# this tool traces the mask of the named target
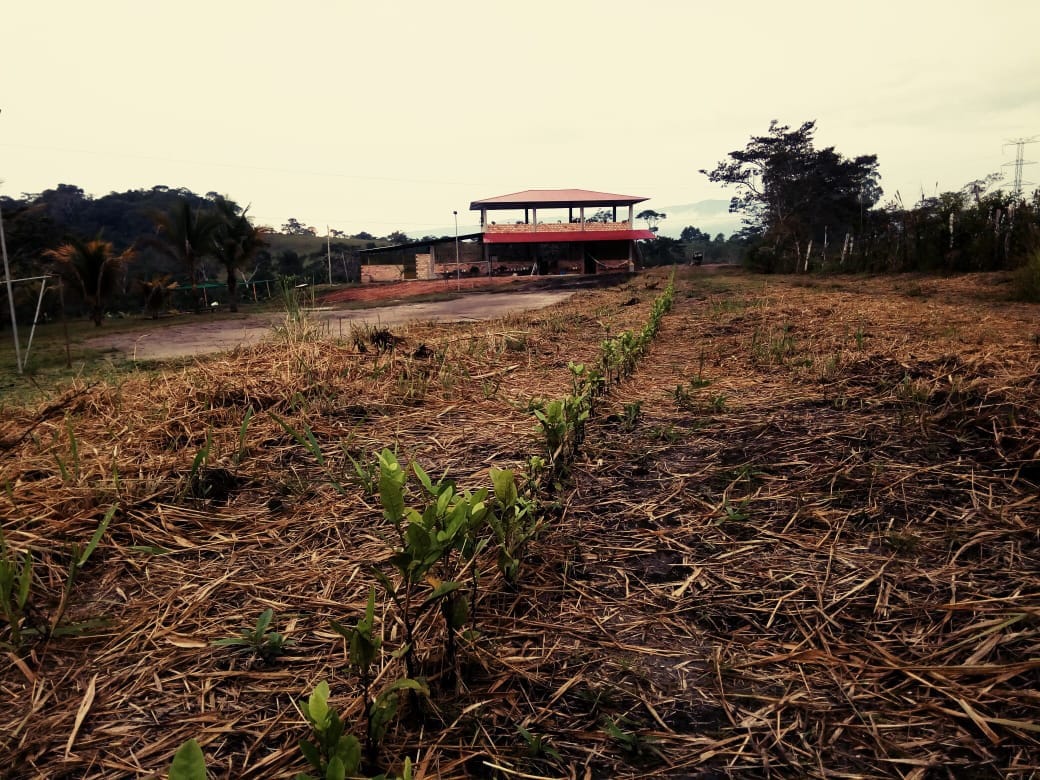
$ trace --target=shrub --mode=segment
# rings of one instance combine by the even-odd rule
[[[1040,302],[1040,249],[1036,249],[1027,256],[1026,262],[1015,270],[1013,277],[1013,295],[1015,299],[1025,301]]]

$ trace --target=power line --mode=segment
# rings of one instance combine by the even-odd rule
[[[1006,141],[1002,149],[1012,145],[1017,147],[1015,162],[1004,163],[1002,167],[1014,166],[1014,180],[1012,190],[1013,197],[1018,198],[1022,198],[1022,190],[1024,185],[1030,185],[1035,182],[1024,181],[1022,177],[1023,167],[1029,164],[1035,164],[1035,161],[1028,161],[1024,159],[1024,149],[1026,145],[1040,141],[1040,136],[1033,136],[1033,137],[1013,139]]]

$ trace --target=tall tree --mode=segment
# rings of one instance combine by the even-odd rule
[[[248,207],[243,210],[227,198],[218,197],[215,201],[220,223],[215,231],[214,242],[215,247],[214,254],[226,271],[230,305],[230,311],[238,312],[238,298],[237,273],[255,257],[261,249],[268,245],[265,237],[269,231],[266,227],[253,225],[247,215]]]
[[[878,201],[881,194],[876,154],[845,158],[831,147],[816,149],[814,145],[815,121],[807,121],[794,130],[773,120],[766,135],[752,137],[745,149],[732,152],[711,171],[700,170],[710,181],[736,187],[738,192],[731,200],[730,212],[743,212],[746,233],[772,245],[771,252],[778,257],[785,254],[797,256],[810,241],[821,241],[826,234],[837,236],[860,228],[862,215]]]
[[[119,254],[114,252],[112,243],[98,238],[88,241],[72,238],[55,249],[44,252],[44,256],[54,260],[60,274],[71,282],[90,309],[91,316],[96,326],[102,326],[104,310],[104,302],[116,291],[123,269],[134,258],[134,249],[129,249]]]
[[[693,226],[687,226],[681,231],[680,240],[687,243],[697,241],[710,241],[711,237],[709,234]]]
[[[192,206],[186,198],[179,198],[168,212],[153,212],[152,218],[157,228],[157,235],[147,243],[182,265],[188,272],[195,313],[201,312],[202,304],[197,288],[199,260],[214,253],[214,239],[222,220],[213,211]]]
[[[636,219],[641,219],[646,221],[648,230],[656,233],[658,229],[658,222],[666,218],[668,216],[664,213],[658,212],[652,209],[646,209],[636,215]]]

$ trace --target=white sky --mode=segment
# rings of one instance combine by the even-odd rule
[[[290,215],[316,227],[385,234],[399,228],[413,236],[451,231],[454,208],[464,231],[477,222],[469,201],[530,188],[573,187],[648,196],[654,209],[731,195],[698,173],[765,130],[773,117],[789,125],[818,120],[817,142],[849,156],[877,153],[887,200],[898,190],[908,205],[926,191],[958,189],[1014,160],[1014,148],[1001,149],[1008,138],[1040,135],[1040,1],[908,0],[862,3],[798,0],[586,2],[574,0],[297,2],[22,0],[0,11],[0,193],[15,196],[69,182],[95,195],[156,185],[220,192],[246,205],[261,223],[280,226]],[[1028,159],[1040,159],[1040,143],[1026,148]],[[1040,182],[1040,166],[1030,166],[1026,177]]]

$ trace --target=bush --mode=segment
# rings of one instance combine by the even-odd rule
[[[1036,249],[1027,255],[1026,261],[1014,271],[1013,280],[1013,295],[1015,299],[1025,301],[1040,302],[1040,249]]]

